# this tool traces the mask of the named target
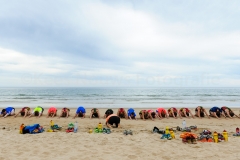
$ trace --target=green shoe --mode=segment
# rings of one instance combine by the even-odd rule
[[[95,128],[94,131],[95,133],[99,133],[99,132],[98,128]]]
[[[102,129],[98,129],[99,133],[102,133],[104,131]]]

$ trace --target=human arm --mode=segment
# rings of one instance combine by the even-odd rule
[[[207,110],[203,109],[205,114],[206,114],[209,119],[210,119],[210,117],[206,111]]]
[[[189,111],[189,112],[193,119],[194,119],[194,117],[190,110]]]

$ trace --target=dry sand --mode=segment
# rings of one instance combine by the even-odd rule
[[[137,121],[121,119],[121,128],[113,129],[111,134],[92,133],[92,134],[87,133],[89,128],[96,128],[99,122],[105,123],[105,119],[88,119],[89,115],[90,109],[87,110],[87,118],[83,119],[80,118],[72,119],[74,113],[76,109],[71,109],[71,117],[67,118],[46,118],[46,111],[42,118],[30,117],[32,118],[13,117],[1,118],[0,123],[0,160],[10,160],[21,159],[25,160],[40,159],[62,159],[66,160],[85,159],[85,160],[92,159],[106,160],[119,159],[145,159],[149,160],[164,159],[215,159],[240,159],[240,150],[238,146],[240,141],[240,137],[232,137],[236,127],[240,127],[239,123],[240,119],[237,118],[225,120],[223,117],[221,120],[204,118],[186,119],[187,126],[196,125],[200,128],[210,129],[213,131],[222,132],[225,128],[229,134],[229,142],[213,143],[207,143],[199,142],[196,144],[184,144],[179,137],[181,132],[176,132],[176,139],[170,140],[160,140],[161,134],[154,134],[151,132],[154,126],[162,129],[167,126],[172,127],[181,126],[182,120],[184,119],[174,119],[172,118],[160,120],[156,119],[155,121],[149,120],[144,121],[139,119]],[[58,125],[63,126],[63,130],[58,132],[46,132],[39,134],[19,134],[19,127],[21,123],[28,125],[38,123],[46,129],[49,128],[49,123],[51,119]],[[68,123],[76,121],[77,119],[79,126],[79,131],[76,133],[66,133],[65,130],[67,127]],[[133,135],[123,135],[124,129],[130,129],[133,131]],[[103,115],[106,109],[101,109],[100,111]],[[113,111],[116,112],[117,108]],[[238,110],[236,112],[238,115]]]

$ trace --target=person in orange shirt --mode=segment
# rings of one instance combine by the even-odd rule
[[[165,118],[169,118],[168,117],[167,111],[163,108],[159,108],[156,110],[157,116],[158,114],[159,119],[161,119],[165,117]]]
[[[57,116],[57,108],[55,107],[50,107],[48,110],[47,119],[50,115],[52,117]]]

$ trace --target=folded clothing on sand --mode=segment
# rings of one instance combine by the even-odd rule
[[[31,125],[22,127],[22,131],[19,132],[22,134],[26,134],[27,133],[31,134],[42,133],[44,131],[43,127],[38,124],[35,124]]]

